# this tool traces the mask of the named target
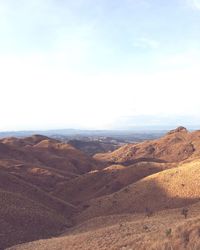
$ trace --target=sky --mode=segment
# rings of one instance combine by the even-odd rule
[[[200,125],[200,14],[200,0],[89,0],[17,0],[0,0],[0,125],[0,131],[13,130],[76,128],[99,129],[106,129],[126,127],[126,121],[132,125],[157,125],[173,121],[173,124],[185,125],[189,124]]]

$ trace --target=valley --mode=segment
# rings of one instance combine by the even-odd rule
[[[179,127],[156,138],[141,139],[141,141],[128,142],[124,139],[109,139],[109,144],[123,143],[117,147],[105,148],[99,153],[96,144],[89,145],[79,138],[78,141],[68,141],[44,135],[31,135],[27,137],[7,137],[0,139],[0,249],[18,250],[47,249],[76,249],[101,249],[118,249],[122,250],[139,249],[191,249],[200,250],[200,131],[189,131],[183,127]]]

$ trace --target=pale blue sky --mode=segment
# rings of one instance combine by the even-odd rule
[[[17,0],[0,0],[0,86],[1,90],[0,107],[1,122],[0,130],[25,129],[40,129],[74,127],[97,128],[111,128],[122,117],[143,115],[160,117],[165,116],[193,116],[196,124],[199,118],[200,100],[198,93],[200,76],[199,70],[200,62],[200,0],[171,0],[167,1],[155,0],[76,0],[72,1],[60,0]]]

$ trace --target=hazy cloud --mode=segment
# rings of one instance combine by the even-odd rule
[[[123,115],[159,114],[164,113],[169,114],[182,112],[186,114],[193,112],[199,116],[200,102],[198,89],[200,76],[199,70],[200,52],[200,36],[199,31],[200,15],[196,15],[188,9],[181,8],[177,1],[171,0],[167,1],[153,0],[142,1],[138,0],[92,0],[37,0],[33,1],[21,0],[0,0],[0,87],[2,95],[0,99],[0,106],[4,107],[0,112],[1,120],[0,129],[66,127],[72,124],[106,128],[107,124]],[[197,6],[198,1],[189,1]]]
[[[157,41],[153,39],[143,37],[143,38],[136,39],[133,43],[134,46],[139,48],[146,49],[157,49],[159,47],[160,43]]]
[[[199,9],[200,11],[200,0],[187,0],[188,4],[192,7],[196,9]]]

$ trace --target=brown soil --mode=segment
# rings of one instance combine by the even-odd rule
[[[0,139],[0,250],[11,246],[12,250],[45,249],[60,250],[69,249],[98,250],[113,249],[126,250],[139,249],[144,250],[149,249],[156,250],[181,249],[200,250],[200,131],[188,132],[184,127],[179,127],[159,139],[136,144],[126,145],[111,153],[97,154],[93,159],[72,146],[44,136],[38,135],[21,139],[13,138]],[[24,242],[30,243],[20,244]]]
[[[189,158],[200,156],[200,131],[189,132],[184,128],[180,127],[175,130],[173,130],[168,133],[162,138],[150,141],[146,141],[138,144],[128,144],[120,148],[115,151],[110,153],[100,154],[95,154],[94,158],[104,162],[111,163],[118,163],[122,164],[129,165],[133,163],[141,161],[156,162],[180,162]]]

